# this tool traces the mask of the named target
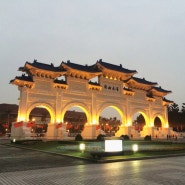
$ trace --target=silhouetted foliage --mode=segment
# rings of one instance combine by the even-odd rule
[[[180,109],[178,105],[179,104],[174,103],[172,104],[168,107],[168,119],[170,127],[174,128],[173,129],[173,130],[178,131],[185,131],[185,103],[182,104],[182,107],[180,111]]]
[[[146,135],[144,138],[145,141],[151,141],[151,136],[150,135]]]
[[[79,134],[77,134],[75,138],[75,141],[82,141],[83,139],[81,135]]]
[[[129,140],[130,139],[128,135],[122,135],[121,137],[125,140]]]
[[[98,142],[99,141],[103,141],[105,137],[105,135],[99,134],[97,137]]]

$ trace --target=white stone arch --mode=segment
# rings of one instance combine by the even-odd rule
[[[89,123],[91,119],[91,114],[88,112],[90,112],[86,104],[81,102],[75,101],[71,101],[73,102],[68,102],[63,108],[61,111],[61,119],[63,123],[64,119],[64,116],[67,110],[71,108],[72,107],[79,107],[80,108],[85,112],[87,120],[87,123]]]
[[[55,122],[55,113],[54,108],[50,105],[46,103],[36,102],[38,103],[34,103],[32,104],[28,107],[26,115],[27,115],[26,121],[27,120],[28,122],[30,113],[35,107],[43,107],[44,108],[49,112],[50,116],[50,122],[53,123]]]
[[[164,117],[159,113],[155,113],[152,117],[153,126],[154,124],[155,118],[158,117],[160,119],[161,123],[161,127],[165,127],[165,123],[166,125]]]
[[[121,109],[121,105],[117,104],[113,102],[106,102],[108,103],[103,103],[100,105],[98,110],[97,111],[97,117],[98,119],[101,113],[104,109],[109,107],[113,108],[120,114],[121,120],[121,124],[124,124],[126,122],[126,118],[123,113],[123,110]]]
[[[152,126],[150,124],[150,120],[148,115],[146,111],[144,109],[138,108],[136,108],[132,110],[131,115],[131,120],[133,116],[137,113],[143,114],[141,115],[144,117],[145,121],[145,126]]]

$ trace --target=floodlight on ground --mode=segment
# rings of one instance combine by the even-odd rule
[[[17,142],[16,141],[15,137],[13,140],[13,143]]]
[[[132,150],[135,152],[139,151],[138,150],[138,145],[137,144],[133,144],[132,146]]]
[[[82,152],[83,153],[85,149],[85,144],[83,143],[82,142],[79,146],[79,147]]]

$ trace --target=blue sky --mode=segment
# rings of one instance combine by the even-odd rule
[[[157,83],[163,88],[173,92],[165,97],[180,105],[185,102],[185,93],[183,92],[185,83],[185,61],[185,0],[32,0],[28,1],[20,0],[0,0],[0,58],[1,66],[0,71],[1,75],[0,82],[1,86],[0,97],[0,103],[18,103],[19,92],[16,86],[9,84],[9,81],[22,73],[17,71],[18,68],[24,65],[26,61],[32,62],[35,58],[40,62],[51,64],[52,63],[58,67],[62,61],[72,60],[71,62],[90,65],[95,63],[99,58],[106,62],[112,63],[117,65],[122,64],[123,67],[139,71],[135,76]]]

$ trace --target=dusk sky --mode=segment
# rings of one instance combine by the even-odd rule
[[[36,59],[40,62],[49,64],[52,63],[58,67],[62,61],[66,62],[68,59],[72,62],[84,65],[86,64],[90,65],[95,64],[97,60],[101,59],[106,62],[118,65],[122,64],[123,67],[133,70],[137,70],[135,77],[144,78],[149,81],[156,82],[164,89],[173,91],[166,98],[175,102],[181,107],[182,103],[185,103],[185,31],[185,0],[29,0],[26,1],[22,0],[0,0],[0,64],[1,62],[0,72],[1,76],[0,81],[1,86],[0,97],[0,103],[5,103],[18,104],[19,92],[16,86],[9,84],[10,80],[22,75],[18,68],[24,66],[26,61],[31,62]]]

